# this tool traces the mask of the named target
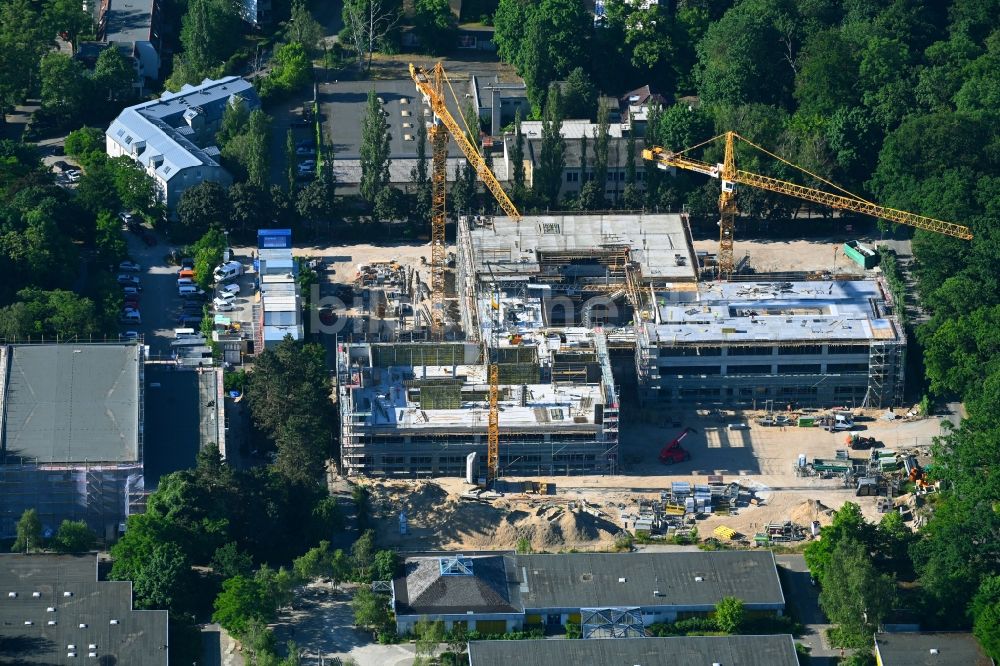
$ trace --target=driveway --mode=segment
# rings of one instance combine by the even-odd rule
[[[810,584],[810,573],[801,554],[781,554],[775,556],[782,582],[783,591],[788,605],[792,607],[795,616],[805,627],[804,633],[797,641],[811,648],[812,666],[834,666],[842,653],[840,649],[829,648],[825,640],[825,631],[832,626],[823,613],[818,604],[818,588]]]
[[[129,256],[143,268],[139,274],[143,290],[140,300],[140,310],[143,322],[140,326],[122,325],[123,329],[137,330],[143,334],[145,343],[150,347],[151,358],[169,358],[171,349],[170,342],[174,337],[176,325],[177,312],[181,306],[181,300],[177,293],[176,284],[177,266],[167,264],[167,259],[173,247],[162,242],[162,235],[155,234],[159,242],[152,246],[147,246],[137,234],[126,232]]]
[[[329,584],[311,583],[299,591],[294,602],[294,610],[284,610],[273,628],[278,645],[293,639],[299,647],[303,665],[320,664],[320,655],[328,664],[331,658],[352,659],[360,666],[409,666],[414,660],[414,648],[412,644],[392,645],[381,645],[373,641],[371,632],[356,630],[353,624],[353,612],[350,605],[351,595],[345,591],[335,591]]]

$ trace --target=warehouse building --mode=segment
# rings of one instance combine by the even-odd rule
[[[783,614],[785,602],[772,552],[768,551],[721,551],[711,552],[639,553],[620,554],[586,553],[527,555],[505,553],[435,554],[407,557],[401,575],[392,582],[393,605],[399,633],[408,632],[420,618],[443,621],[448,630],[458,626],[488,634],[580,623],[584,636],[589,638],[642,636],[647,625],[709,614],[723,597],[740,597],[749,613]]]
[[[619,639],[614,641],[598,640],[549,641],[545,640],[508,641],[502,640],[469,642],[470,666],[506,666],[510,664],[599,664],[603,666],[708,666],[715,664],[730,666],[798,666],[798,660],[792,635],[757,636],[710,636]]]
[[[876,633],[875,638],[875,655],[878,666],[994,666],[995,662],[985,654],[976,639],[971,633],[959,632],[893,632],[891,633]]]
[[[111,665],[167,666],[168,662],[168,610],[134,610],[132,604],[132,582],[98,581],[98,563],[95,555],[2,554],[0,561],[0,662],[27,666],[84,663]]]
[[[142,512],[145,501],[143,486],[143,363],[142,346],[129,343],[12,344],[0,347],[0,413],[2,417],[2,458],[0,464],[0,539],[14,536],[17,521],[26,509],[36,508],[45,532],[53,533],[64,519],[85,521],[101,538],[112,539],[131,512]]]
[[[489,383],[481,345],[471,343],[345,344],[339,346],[337,356],[338,391],[341,414],[341,465],[344,473],[391,477],[478,476],[486,470]],[[569,329],[531,345],[505,342],[496,350],[500,396],[500,475],[612,473],[618,468],[618,403],[604,339],[584,329]]]

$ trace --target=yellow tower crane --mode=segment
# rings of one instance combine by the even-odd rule
[[[739,184],[788,195],[834,208],[864,214],[894,222],[967,240],[972,238],[972,233],[967,227],[908,212],[890,208],[870,202],[773,154],[731,130],[676,153],[658,146],[643,150],[643,158],[653,162],[660,168],[666,169],[674,167],[696,172],[721,179],[720,210],[720,241],[718,262],[720,279],[728,279],[734,271],[733,242],[736,213],[736,185]],[[735,138],[768,155],[840,191],[836,194],[737,169],[735,164],[734,147]],[[720,139],[725,141],[724,158],[722,164],[711,164],[689,157],[685,153]]]
[[[448,85],[454,100],[458,100],[444,71],[442,63],[438,62],[431,71],[409,64],[409,72],[418,90],[430,106],[435,121],[430,131],[432,147],[432,221],[431,296],[432,332],[437,339],[443,334],[444,313],[443,309],[445,256],[446,186],[447,143],[449,135],[453,138],[480,178],[493,195],[507,216],[519,221],[522,216],[508,196],[476,147],[472,144],[447,107],[444,94],[444,84]],[[499,463],[498,447],[499,439],[498,416],[499,376],[498,367],[494,358],[490,358],[488,368],[489,390],[488,446],[487,457],[487,484],[496,479]]]

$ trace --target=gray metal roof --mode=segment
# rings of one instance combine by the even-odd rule
[[[138,377],[141,360],[140,346],[132,344],[62,344],[16,345],[7,347],[4,353],[5,368],[3,398],[3,450],[6,463],[18,462],[21,457],[40,463],[132,462],[138,461],[139,401]]]
[[[2,648],[1,663],[50,665],[81,663],[164,666],[168,663],[168,612],[158,610],[132,610],[131,582],[97,581],[96,556],[1,554],[0,559],[0,644]],[[91,652],[96,653],[96,658],[88,658]],[[67,657],[72,651],[77,656]]]
[[[731,666],[797,666],[798,662],[792,637],[788,634],[762,636],[679,637],[651,638],[569,640],[475,641],[469,643],[470,666],[509,666],[513,664],[599,664],[603,666],[710,666],[715,663]]]
[[[128,42],[149,41],[151,38],[154,0],[110,0],[106,16],[107,22],[105,30],[106,40],[116,42]]]
[[[106,131],[106,136],[119,145],[145,168],[156,163],[155,173],[165,181],[175,177],[185,168],[203,166],[216,167],[220,164],[209,151],[198,146],[188,136],[192,133],[186,119],[192,116],[202,116],[206,125],[213,126],[219,123],[226,107],[235,96],[242,98],[250,109],[259,108],[259,99],[251,83],[239,77],[230,76],[215,80],[206,79],[197,86],[186,85],[176,93],[166,92],[158,99],[145,102],[124,109]],[[145,144],[138,150],[134,147],[141,143]]]
[[[876,649],[883,666],[993,666],[994,662],[987,656],[971,633],[955,632],[902,632],[898,633],[880,633],[875,635]]]
[[[784,600],[772,552],[720,551],[716,552],[642,553],[615,554],[588,553],[517,555],[518,576],[528,576],[521,588],[521,599],[526,609],[603,607],[713,606],[726,596],[738,597],[748,605],[783,606]]]
[[[519,600],[518,585],[511,555],[459,556],[462,563],[467,563],[466,573],[457,574],[443,573],[442,560],[454,563],[455,556],[447,553],[440,556],[409,558],[405,561],[403,575],[393,581],[396,604],[395,612],[399,615],[490,613],[519,613],[523,611]]]

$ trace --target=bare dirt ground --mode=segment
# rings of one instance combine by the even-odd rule
[[[738,263],[748,254],[750,265],[758,272],[809,271],[829,271],[835,273],[864,275],[864,270],[844,255],[842,246],[847,237],[840,235],[836,237],[802,240],[742,240],[737,237],[734,246],[734,258]],[[856,238],[869,245],[882,244],[889,245],[901,255],[910,255],[909,241],[886,241],[873,237],[857,236]],[[693,241],[696,251],[718,252],[718,239],[702,239]]]
[[[682,442],[692,455],[692,460],[666,468],[656,458],[659,448],[678,434],[680,427],[639,422],[642,415],[623,418],[622,451],[625,473],[613,476],[531,477],[535,481],[555,483],[559,492],[554,496],[508,494],[489,503],[459,499],[469,488],[461,479],[361,481],[371,489],[374,519],[380,543],[404,550],[514,549],[521,537],[527,538],[535,551],[586,550],[610,550],[625,521],[637,514],[637,500],[653,500],[674,481],[705,483],[711,473],[754,489],[763,505],[744,507],[727,516],[710,516],[697,521],[700,537],[707,537],[721,524],[750,537],[766,523],[790,520],[805,527],[815,520],[828,525],[834,511],[847,501],[857,502],[869,520],[879,520],[874,497],[859,497],[839,479],[796,476],[794,466],[799,453],[812,458],[834,458],[836,450],[845,448],[845,433],[830,433],[817,428],[767,428],[753,424],[754,413],[718,415],[701,412],[690,412],[670,416],[697,430]],[[867,412],[863,435],[876,437],[892,450],[926,452],[934,436],[940,434],[940,421],[936,418],[889,422],[879,419],[880,412]],[[725,423],[739,421],[751,423],[749,430],[729,431]],[[409,530],[406,535],[399,534],[399,512],[406,512]],[[864,457],[865,452],[854,452],[853,457]]]

